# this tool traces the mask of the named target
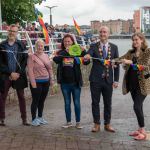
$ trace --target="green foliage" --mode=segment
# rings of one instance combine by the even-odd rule
[[[2,7],[1,5],[2,11],[2,20],[7,22],[9,24],[15,23],[17,22],[22,23],[24,21],[35,21],[36,19],[36,17],[34,11],[34,5],[38,3],[40,4],[43,1],[41,0],[2,0]]]
[[[95,29],[93,30],[92,31],[93,34],[97,34],[98,32],[99,31]]]
[[[146,29],[148,30],[145,32],[150,33],[150,29]]]

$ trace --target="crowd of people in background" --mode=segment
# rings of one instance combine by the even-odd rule
[[[41,26],[40,27],[37,23],[33,22],[32,23],[30,22],[23,26],[18,23],[20,22],[16,22],[15,26],[16,25],[18,27],[19,31],[27,31],[29,35],[29,36],[31,39],[33,45],[35,45],[35,41],[39,38],[45,39],[44,38],[44,36]],[[63,38],[61,33],[68,34],[66,33],[73,34],[75,34],[73,33],[76,32],[71,29],[70,28],[67,24],[65,24],[61,26],[60,27],[57,23],[55,26],[51,25],[50,25],[47,23],[45,23],[45,26],[48,32],[50,38],[58,39],[57,40],[57,42],[61,43],[62,39]],[[96,39],[92,37],[88,37],[86,33],[84,32],[82,32],[81,36],[77,35],[76,33],[76,35],[77,43],[82,45],[83,43],[82,38],[80,37],[82,36],[85,42],[85,44],[86,44],[96,41]],[[3,22],[2,25],[2,30],[7,31],[8,31],[10,27],[9,26],[6,22]],[[25,36],[24,34],[21,34],[20,39],[22,39],[23,40]],[[24,42],[26,45],[25,39]]]
[[[50,38],[54,33],[55,32],[60,32],[71,33],[71,31],[68,26],[69,25],[65,24],[63,26],[59,27],[57,23],[55,26],[51,25],[50,25],[47,23],[45,23],[45,27],[47,28]],[[30,22],[25,25],[27,26],[21,26],[17,21],[16,24],[17,28],[18,26],[19,31],[42,31],[41,27],[34,22],[32,23]],[[5,22],[3,22],[2,25],[2,30],[4,30],[8,31],[10,28],[10,26]]]

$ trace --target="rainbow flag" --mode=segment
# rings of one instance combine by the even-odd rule
[[[111,65],[111,61],[109,60],[104,59],[100,59],[100,61],[103,65],[107,66],[105,65],[110,66]]]
[[[81,32],[80,28],[74,18],[73,19],[74,25],[76,30],[79,36],[80,34],[81,36]]]
[[[45,39],[45,43],[48,44],[49,44],[49,35],[44,23],[44,22],[41,16],[39,14],[38,16],[38,20],[40,25],[41,25]]]
[[[104,65],[108,65],[109,67],[110,63],[110,60],[104,60]]]
[[[137,70],[142,71],[144,70],[144,66],[143,65],[135,64],[131,64],[131,65],[133,69],[133,70]]]
[[[76,63],[79,64],[83,64],[84,62],[84,58],[82,57],[75,57]]]

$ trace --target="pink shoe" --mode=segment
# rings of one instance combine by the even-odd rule
[[[147,136],[147,134],[145,133],[139,133],[138,135],[134,137],[134,140],[139,140],[137,141],[146,140]]]
[[[140,131],[139,130],[129,133],[129,136],[138,136],[140,133]]]

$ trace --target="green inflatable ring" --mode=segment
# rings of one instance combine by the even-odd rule
[[[81,47],[77,44],[70,46],[69,49],[69,54],[72,56],[80,56],[82,52]]]

